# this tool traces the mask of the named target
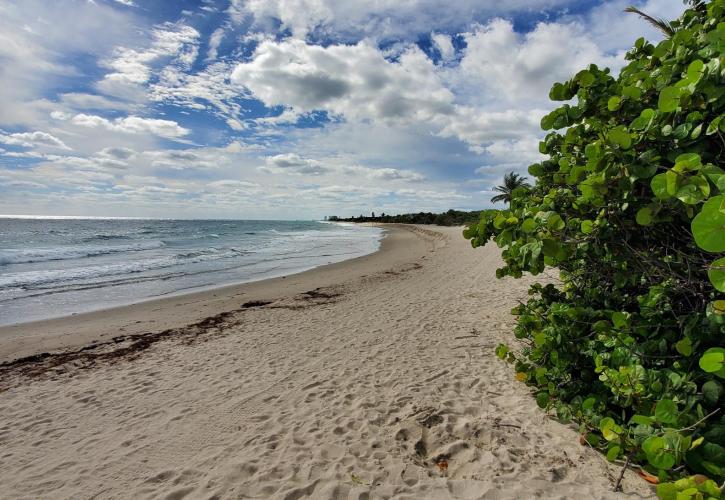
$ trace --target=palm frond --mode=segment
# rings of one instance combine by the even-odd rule
[[[647,14],[634,6],[629,6],[624,9],[625,12],[637,14],[639,16],[668,37],[675,35],[675,30],[669,22],[665,20],[660,18],[656,18]]]
[[[493,196],[490,201],[493,203],[497,203],[501,201],[504,202],[508,202],[509,200],[508,195],[504,194]]]

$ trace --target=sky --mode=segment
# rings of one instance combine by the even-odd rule
[[[316,219],[326,216],[490,208],[492,189],[509,170],[525,173],[528,165],[539,160],[540,117],[555,106],[548,99],[549,87],[593,63],[619,71],[626,51],[640,35],[657,42],[661,35],[623,8],[632,3],[653,15],[673,20],[685,9],[681,0],[225,0],[0,0],[0,214],[262,219]]]

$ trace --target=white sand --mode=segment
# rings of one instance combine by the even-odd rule
[[[0,329],[0,352],[9,357],[87,340],[149,329],[150,323],[167,328],[237,309],[197,326],[182,328],[130,356],[98,356],[131,344],[128,340],[68,357],[65,363],[45,372],[52,359],[0,372],[5,391],[0,394],[0,498],[194,498],[366,499],[371,498],[623,498],[610,491],[619,469],[579,443],[576,431],[545,417],[524,385],[515,381],[512,367],[498,360],[492,352],[498,342],[512,339],[510,308],[526,296],[527,280],[495,280],[494,271],[500,263],[496,247],[473,250],[456,229],[408,230],[395,229],[383,253],[264,284],[235,288],[41,324],[29,329]],[[623,490],[633,497],[652,495],[650,488],[632,473],[626,473]],[[241,302],[259,299],[274,300],[270,305],[238,309]],[[17,341],[22,332],[35,335],[32,344]],[[31,379],[20,372],[38,371]],[[435,464],[445,459],[447,471]],[[320,286],[314,294],[300,294]]]

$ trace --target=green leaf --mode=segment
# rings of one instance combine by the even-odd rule
[[[695,60],[688,66],[687,73],[687,77],[692,83],[696,83],[701,77],[704,70],[704,64],[702,60]]]
[[[680,89],[669,86],[671,87],[666,87],[660,92],[658,102],[658,109],[662,112],[668,113],[674,111],[678,108],[680,101]]]
[[[637,212],[636,217],[636,222],[641,225],[648,226],[652,224],[653,218],[653,214],[651,208],[647,207],[643,207]]]
[[[646,455],[648,462],[656,468],[666,470],[670,469],[676,464],[676,457],[675,452],[669,449],[666,445],[667,444],[664,437],[658,436],[652,436],[643,442],[642,448]]]
[[[691,205],[698,204],[709,196],[710,192],[710,185],[704,176],[697,175],[688,177],[682,182],[676,193],[676,197],[685,204]]]
[[[715,380],[709,380],[703,384],[702,389],[702,393],[704,401],[709,405],[714,406],[719,400],[723,393],[723,387],[720,383]]]
[[[535,220],[531,218],[526,218],[523,222],[521,226],[522,231],[527,232],[525,233],[530,233],[536,230],[537,224]]]
[[[581,222],[580,228],[583,234],[589,234],[594,231],[593,230],[593,221],[589,220],[585,220]]]
[[[655,420],[651,417],[642,415],[635,414],[630,420],[631,423],[650,426],[654,421]]]
[[[550,130],[553,128],[556,115],[552,112],[542,117],[540,124],[542,130],[547,131],[545,130]]]
[[[656,490],[657,496],[659,500],[678,500],[678,488],[672,483],[661,483],[657,485]]]
[[[557,214],[552,214],[547,220],[547,227],[551,230],[560,230],[564,229],[566,225],[561,217]]]
[[[627,130],[625,126],[619,126],[610,130],[607,136],[608,141],[614,145],[618,146],[622,149],[629,149],[631,146],[631,136]]]
[[[725,195],[720,195],[707,200],[701,210],[693,220],[691,224],[691,230],[697,245],[704,250],[710,252],[725,252]]]
[[[692,353],[692,345],[691,341],[688,337],[684,337],[684,338],[678,341],[675,345],[677,351],[684,356],[690,356]]]
[[[695,170],[699,169],[702,165],[700,155],[695,153],[686,153],[680,155],[676,158],[674,167],[672,168],[677,172],[686,172]]]
[[[677,424],[677,417],[678,413],[676,404],[672,400],[664,399],[659,401],[656,405],[655,410],[655,418],[657,422],[665,424]]]
[[[546,392],[539,392],[536,396],[536,400],[537,404],[540,408],[545,409],[547,408],[550,400],[550,395]]]
[[[721,115],[711,121],[706,130],[706,135],[709,136],[714,134],[718,132],[721,121],[725,115]]]
[[[497,357],[503,360],[505,360],[507,355],[509,351],[507,346],[504,344],[500,344],[495,348],[495,353]]]
[[[596,79],[594,75],[589,71],[585,70],[577,73],[576,79],[582,87],[589,87],[594,83]]]
[[[721,292],[725,292],[725,256],[713,262],[710,266],[708,272],[708,276],[711,282],[716,289]]]
[[[667,187],[667,177],[665,173],[661,173],[653,177],[650,183],[651,188],[654,194],[658,199],[665,200],[672,197],[669,193]]]
[[[607,106],[610,111],[614,111],[618,109],[619,109],[621,102],[621,98],[618,96],[612,96],[608,101],[608,102]]]
[[[619,434],[623,433],[623,429],[610,417],[604,417],[600,422],[600,430],[604,438],[608,441],[613,441],[619,438]]]
[[[606,456],[609,461],[613,462],[619,457],[621,450],[620,446],[615,445],[610,448],[607,452]]]
[[[620,311],[612,313],[612,322],[615,328],[621,329],[625,329],[629,327],[630,318],[630,314],[626,312],[618,312]]]
[[[699,359],[699,365],[702,370],[709,373],[713,373],[722,378],[725,378],[725,349],[717,347],[714,347],[707,350]]]
[[[627,86],[622,89],[622,93],[623,97],[625,97],[629,99],[636,100],[640,99],[641,95],[641,91],[638,87],[632,86]]]

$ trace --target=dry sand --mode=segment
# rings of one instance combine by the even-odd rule
[[[1,498],[190,498],[370,499],[377,498],[615,498],[648,496],[653,492],[631,472],[625,475],[623,495],[610,492],[619,469],[579,442],[576,431],[544,416],[524,385],[515,381],[512,368],[494,357],[493,349],[499,341],[512,341],[510,308],[526,296],[527,280],[496,280],[493,274],[501,259],[494,246],[473,250],[456,229],[395,227],[378,253],[289,277],[14,328],[0,328],[0,355],[6,360],[61,347],[72,348],[64,353],[0,367],[0,494]]]

